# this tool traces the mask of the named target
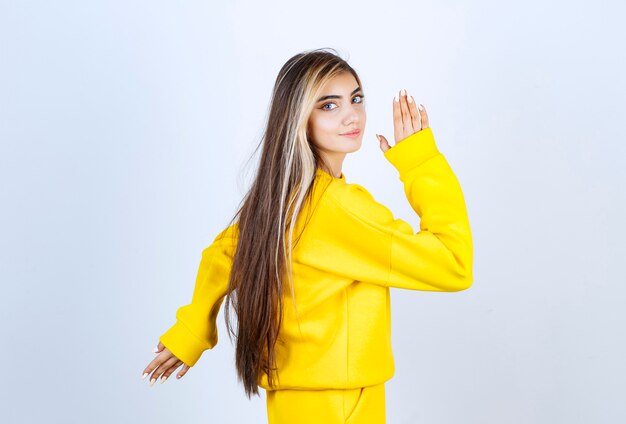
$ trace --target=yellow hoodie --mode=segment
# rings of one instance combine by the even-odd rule
[[[346,182],[344,174],[337,178],[317,168],[312,203],[314,210],[293,252],[293,272],[297,317],[290,289],[284,295],[284,316],[277,345],[278,389],[354,388],[381,383],[390,379],[395,372],[391,338],[390,287],[428,291],[461,291],[472,285],[473,244],[466,207],[460,184],[444,156],[437,149],[431,128],[426,128],[403,139],[384,153],[385,158],[398,170],[407,199],[420,218],[420,231],[416,233],[406,221],[395,218],[387,207],[377,202],[363,186]],[[188,366],[193,366],[205,350],[213,348],[217,342],[216,319],[226,293],[236,241],[236,223],[219,233],[210,246],[203,250],[191,303],[177,309],[175,324],[160,337],[160,342]],[[266,373],[261,373],[258,385],[269,390]],[[294,231],[294,239],[302,227],[305,210],[299,218]]]

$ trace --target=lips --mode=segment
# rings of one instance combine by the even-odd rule
[[[356,129],[358,130],[353,130],[353,131],[341,134],[340,135],[350,136],[354,136],[359,134],[360,132],[360,130]]]

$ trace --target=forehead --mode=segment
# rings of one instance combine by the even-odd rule
[[[353,75],[349,72],[344,72],[335,76],[325,83],[321,88],[322,94],[338,94],[342,92],[351,93],[358,85],[358,83]]]

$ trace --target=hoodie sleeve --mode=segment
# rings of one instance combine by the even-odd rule
[[[329,223],[327,233],[323,241],[318,241],[318,252],[313,259],[317,265],[340,275],[389,287],[428,291],[460,291],[470,287],[473,279],[472,274],[473,249],[471,232],[464,197],[459,183],[446,159],[437,149],[431,128],[425,128],[405,138],[386,151],[384,156],[397,170],[409,203],[420,218],[420,231],[415,233],[410,224],[401,219],[396,219],[387,207],[377,202],[367,190],[358,184],[349,184],[330,191],[328,215],[322,219]]]
[[[198,270],[191,302],[178,308],[176,312],[176,323],[158,338],[163,345],[188,366],[193,366],[205,350],[213,348],[217,343],[218,337],[216,323],[217,316],[227,291],[234,252],[236,245],[235,223],[218,234],[210,246],[203,250]]]

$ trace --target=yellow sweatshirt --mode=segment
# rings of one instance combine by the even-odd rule
[[[363,186],[346,182],[344,173],[339,178],[317,169],[313,196],[314,211],[293,253],[293,270],[297,317],[290,289],[285,292],[284,315],[280,336],[285,342],[276,344],[279,389],[354,388],[381,383],[390,379],[394,373],[391,333],[390,287],[428,291],[461,291],[472,285],[473,244],[465,202],[459,182],[445,158],[437,147],[430,127],[404,138],[384,153],[385,158],[398,170],[407,199],[420,218],[420,231],[416,233],[406,221],[394,217],[387,207],[377,202]],[[160,341],[185,364],[193,366],[205,350],[213,348],[217,342],[216,318],[225,296],[232,259],[236,245],[235,223],[219,233],[210,246],[203,250],[191,303],[177,309],[175,324],[160,337]],[[265,373],[259,377],[259,386],[270,390]],[[304,211],[296,224],[293,240],[303,224]]]

